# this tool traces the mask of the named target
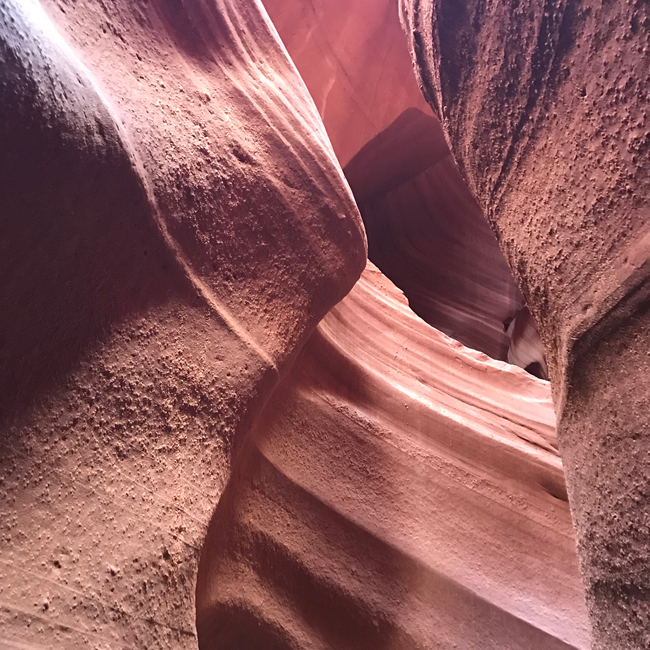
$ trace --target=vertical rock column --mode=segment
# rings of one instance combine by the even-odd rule
[[[596,649],[644,649],[650,647],[650,496],[650,433],[647,411],[650,389],[648,377],[648,318],[650,231],[650,133],[648,92],[650,20],[647,3],[636,1],[609,3],[588,0],[509,1],[489,4],[473,0],[402,0],[402,17],[423,93],[440,118],[460,168],[487,215],[517,281],[536,320],[546,350],[559,424],[559,438]]]
[[[196,649],[194,587],[199,553],[209,518],[229,475],[231,453],[317,321],[353,286],[366,261],[362,224],[309,94],[285,53],[259,3],[252,0],[229,2],[97,2],[11,0],[0,3],[0,458],[0,647]]]

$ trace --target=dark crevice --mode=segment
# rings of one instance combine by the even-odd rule
[[[344,170],[354,194],[366,228],[369,258],[405,295],[412,310],[429,324],[471,348],[479,350],[494,358],[518,365],[539,378],[548,379],[543,350],[535,325],[504,259],[495,237],[454,162],[437,119],[413,108],[405,111],[388,127],[361,149]]]

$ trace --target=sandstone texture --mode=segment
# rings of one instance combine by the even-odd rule
[[[650,18],[644,1],[603,2],[592,0],[509,1],[489,4],[476,0],[403,0],[402,17],[423,92],[441,120],[458,165],[490,221],[519,286],[538,325],[546,353],[558,419],[560,448],[565,468],[581,566],[594,633],[594,649],[650,648],[650,542],[648,538],[650,457],[648,358],[650,243],[650,123],[649,118]]]
[[[508,332],[506,327],[523,304],[523,300],[489,226],[454,162],[438,120],[413,107],[405,110],[391,125],[363,147],[346,166],[344,170],[362,215],[368,238],[369,257],[407,296],[411,308],[428,323],[471,348],[482,351],[496,359],[506,360],[513,332]]]
[[[201,649],[269,648],[380,649],[461,648],[465,650],[589,649],[589,632],[561,463],[556,447],[555,422],[549,384],[513,366],[462,346],[416,317],[400,292],[370,264],[350,294],[325,317],[259,418],[233,468],[233,478],[215,512],[202,553],[197,589],[197,624]]]
[[[198,556],[210,515],[228,478],[231,453],[306,337],[329,308],[347,293],[366,263],[362,223],[313,103],[261,6],[254,1],[218,2],[130,1],[94,2],[10,0],[0,3],[0,183],[1,208],[0,306],[0,646],[11,648],[196,648],[194,593]]]
[[[650,449],[648,424],[650,199],[648,97],[650,16],[643,1],[551,0],[354,0],[164,0],[0,0],[0,648],[268,650],[647,650],[650,646]]]
[[[498,359],[506,360],[511,337],[505,329],[525,303],[479,206],[456,167],[439,122],[425,102],[416,83],[406,41],[399,25],[398,0],[341,2],[333,0],[306,3],[301,0],[265,0],[266,7],[315,101],[363,217],[368,239],[369,257],[405,294],[412,309],[427,322],[465,344]],[[536,356],[543,362],[540,342]]]

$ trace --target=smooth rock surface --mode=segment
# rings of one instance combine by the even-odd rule
[[[402,294],[370,264],[350,294],[326,316],[254,426],[234,467],[233,477],[214,515],[203,550],[197,588],[197,624],[201,649],[270,648],[358,649],[363,648],[564,649],[589,647],[589,636],[561,463],[556,448],[554,418],[549,385],[514,367],[458,344],[420,320],[409,308]]]
[[[406,108],[415,107],[430,115],[431,110],[418,88],[408,48],[399,21],[398,0],[308,0],[262,0],[288,51],[314,99],[340,163],[344,167],[363,146],[391,124]]]
[[[484,352],[495,359],[506,360],[511,337],[505,326],[523,304],[523,299],[504,260],[494,235],[456,166],[438,120],[414,108],[406,110],[386,129],[363,147],[344,169],[363,218],[368,238],[369,257],[407,296],[410,307],[428,323],[471,348]]]

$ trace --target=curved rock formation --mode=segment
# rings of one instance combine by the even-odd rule
[[[341,2],[330,0],[314,3],[295,0],[266,0],[265,4],[285,44],[313,96],[361,212],[367,232],[370,259],[405,293],[413,310],[427,322],[465,344],[498,359],[506,360],[510,338],[504,329],[524,303],[493,234],[454,163],[440,125],[417,88],[404,35],[399,33],[398,0]]]
[[[233,469],[233,478],[215,512],[203,550],[197,588],[197,625],[201,649],[271,648],[362,649],[460,648],[473,650],[589,648],[588,629],[561,463],[555,447],[554,417],[549,385],[508,364],[492,360],[453,341],[415,316],[398,290],[370,264],[350,294],[326,316],[258,420]]]
[[[523,302],[494,236],[477,203],[471,195],[454,162],[437,119],[412,108],[406,110],[385,130],[362,148],[344,169],[363,218],[367,233],[369,258],[405,293],[412,309],[428,323],[471,348],[479,350],[496,359],[506,360],[510,337],[503,324],[511,320]]]
[[[596,649],[638,649],[650,647],[650,548],[646,523],[650,517],[649,421],[647,416],[650,325],[647,306],[650,295],[650,158],[649,100],[647,80],[650,75],[650,18],[647,2],[512,1],[488,4],[472,0],[403,0],[403,18],[423,91],[442,121],[460,168],[496,230],[501,246],[539,327],[545,347],[558,415],[559,435]]]
[[[399,291],[370,264],[347,298],[365,263],[364,228],[315,106],[258,0],[6,0],[0,4],[0,433],[0,645],[12,648],[196,648],[232,649],[341,648],[585,649],[589,633],[548,383],[454,341],[416,317]],[[462,175],[483,205],[539,326],[547,351],[596,648],[648,648],[648,475],[647,433],[648,263],[647,91],[636,82],[648,73],[648,8],[637,4],[517,0],[487,5],[477,0],[402,0],[403,18],[426,97],[440,116],[458,168],[414,82],[394,0],[313,3],[266,0],[321,110],[383,263],[414,289],[409,299],[425,316],[496,355],[506,355],[504,326],[521,304],[475,201],[461,184]],[[519,311],[508,355],[528,361],[527,321]],[[388,230],[399,227],[390,256]],[[401,270],[397,254],[417,264]]]
[[[508,327],[506,333],[510,338],[507,356],[508,363],[522,367],[532,374],[542,379],[548,380],[548,369],[545,359],[543,348],[536,325],[527,307],[524,307],[518,311]]]
[[[207,521],[228,476],[231,449],[249,425],[299,347],[326,311],[348,291],[366,263],[362,224],[313,104],[260,5],[256,1],[178,2],[173,0],[96,2],[11,0],[0,4],[0,187],[1,205],[0,308],[0,645],[6,647],[91,648],[195,648],[193,592],[198,553]]]

